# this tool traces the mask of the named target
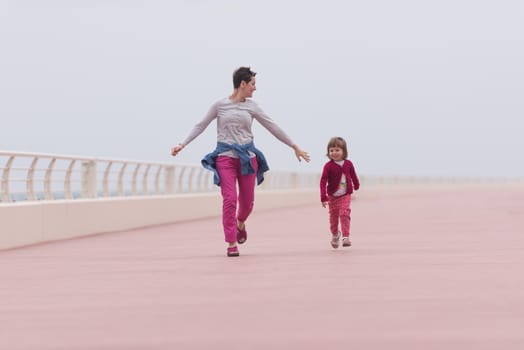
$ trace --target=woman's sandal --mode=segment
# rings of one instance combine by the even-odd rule
[[[232,247],[228,247],[227,250],[227,256],[230,257],[235,257],[239,256],[238,246],[234,246]]]
[[[245,225],[244,226],[241,230],[237,225],[237,240],[238,244],[242,244],[246,242],[247,240],[247,233]]]

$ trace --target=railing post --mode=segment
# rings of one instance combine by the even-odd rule
[[[137,179],[139,171],[141,167],[141,164],[139,163],[135,165],[135,170],[133,171],[132,178],[132,187],[131,192],[132,190],[132,195],[134,196],[138,194],[137,187]]]
[[[82,162],[82,198],[95,198],[97,192],[96,165],[96,161],[90,160],[92,161],[86,161]]]
[[[2,175],[1,182],[2,202],[11,202],[9,187],[9,184],[10,172],[13,161],[15,158],[14,156],[10,156],[3,170]]]
[[[30,166],[28,169],[27,173],[26,182],[26,189],[27,199],[31,201],[37,200],[34,189],[34,175],[37,163],[39,159],[39,157],[38,156],[34,156]]]
[[[164,167],[165,171],[165,190],[166,194],[174,194],[175,192],[175,168],[174,166]]]
[[[66,171],[64,185],[64,189],[65,199],[73,199],[73,195],[71,187],[71,176],[73,172],[74,166],[76,162],[76,160],[74,159],[70,159],[70,162],[68,167]]]
[[[119,172],[118,179],[118,192],[119,196],[123,196],[125,195],[124,190],[124,179],[125,173],[127,166],[128,163],[123,162],[122,167],[121,167]]]
[[[298,184],[299,177],[297,173],[294,172],[290,174],[291,179],[291,183],[289,187],[293,189],[295,189],[299,188],[299,182]]]
[[[102,181],[103,185],[103,195],[104,197],[108,197],[110,196],[109,187],[109,178],[111,170],[113,163],[112,161],[109,161],[106,166],[106,169],[105,169]]]
[[[52,179],[53,171],[56,160],[56,158],[52,158],[48,165],[45,175],[44,182],[44,195],[46,200],[53,200],[52,185]]]

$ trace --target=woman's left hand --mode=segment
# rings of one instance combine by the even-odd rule
[[[295,154],[298,160],[301,161],[301,159],[303,159],[307,162],[311,161],[310,160],[309,154],[305,151],[301,150],[298,146],[294,145],[293,149],[294,147]]]

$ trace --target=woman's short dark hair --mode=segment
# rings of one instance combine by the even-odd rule
[[[242,81],[244,81],[247,83],[251,82],[252,77],[256,76],[256,72],[251,71],[251,67],[241,67],[237,69],[236,69],[233,74],[233,84],[235,89],[240,87]]]
[[[334,137],[329,140],[327,147],[327,154],[326,154],[329,158],[329,149],[335,147],[341,148],[343,151],[343,159],[347,159],[348,155],[347,143],[346,142],[342,137]]]

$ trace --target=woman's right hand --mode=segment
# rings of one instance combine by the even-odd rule
[[[182,144],[178,144],[178,145],[172,148],[171,153],[172,156],[176,156],[184,147],[184,145]]]

